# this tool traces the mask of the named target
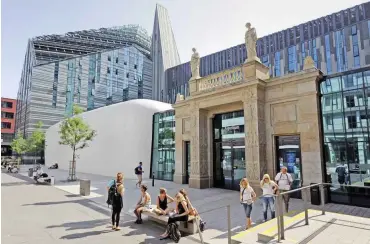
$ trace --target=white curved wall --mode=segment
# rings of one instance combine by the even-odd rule
[[[89,111],[82,114],[84,119],[93,129],[97,131],[97,135],[93,141],[89,143],[89,147],[76,151],[79,156],[76,161],[77,172],[89,173],[109,176],[113,176],[118,172],[123,172],[126,178],[135,178],[134,169],[142,160],[144,173],[143,178],[148,178],[150,171],[151,150],[152,142],[152,125],[154,113],[172,109],[170,104],[144,99],[137,99],[108,106]],[[59,130],[60,122],[49,128],[46,133],[45,164],[48,166],[54,163],[58,163],[60,168],[68,170],[70,161],[72,160],[72,151],[69,146],[59,145]]]

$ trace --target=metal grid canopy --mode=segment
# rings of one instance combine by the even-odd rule
[[[150,53],[151,39],[146,30],[138,25],[126,25],[117,27],[105,28],[86,30],[73,32],[69,32],[63,35],[50,35],[40,36],[30,39],[34,50],[37,65],[59,60],[65,59],[97,52],[105,50],[120,48],[126,46],[135,46],[148,57],[150,57]]]

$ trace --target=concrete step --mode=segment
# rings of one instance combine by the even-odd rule
[[[232,237],[233,243],[268,243],[277,239],[278,229],[277,222],[277,218],[273,219],[258,225],[248,230],[240,232]],[[305,213],[303,212],[293,215],[290,213],[284,215],[284,224],[285,230],[303,221],[304,225]],[[309,216],[315,216],[322,213],[321,211],[309,210]],[[287,238],[285,241],[289,241]]]

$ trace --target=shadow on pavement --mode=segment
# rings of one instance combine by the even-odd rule
[[[67,240],[83,238],[91,236],[95,236],[103,234],[113,232],[110,230],[104,230],[102,231],[92,231],[81,233],[77,233],[66,235],[59,238],[62,239],[67,239]]]
[[[111,214],[111,210],[108,208],[104,209],[104,207],[99,205],[95,202],[88,199],[80,199],[76,200],[65,201],[49,202],[39,202],[31,204],[25,204],[21,206],[45,206],[52,205],[65,204],[74,203],[79,204],[83,206],[87,207],[100,213],[104,215],[110,216]]]

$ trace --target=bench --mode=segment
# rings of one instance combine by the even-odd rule
[[[186,222],[179,222],[179,230],[184,233],[189,234],[193,234],[198,233],[199,219],[198,219],[194,216],[189,216],[188,221]],[[148,220],[164,225],[168,225],[167,224],[169,217],[170,216],[158,215],[154,212],[153,211],[156,207],[156,205],[151,205],[149,210],[142,212],[142,215],[144,215],[148,216]]]

